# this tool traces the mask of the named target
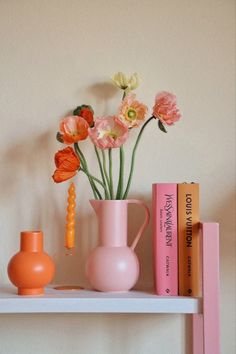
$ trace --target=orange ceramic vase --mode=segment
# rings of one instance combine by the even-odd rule
[[[40,231],[25,231],[21,232],[20,251],[15,255],[11,259],[8,265],[8,274],[9,278],[14,285],[18,288],[18,295],[39,295],[44,294],[44,286],[45,286],[52,281],[55,272],[55,268],[54,263],[50,256],[43,251],[43,233]]]

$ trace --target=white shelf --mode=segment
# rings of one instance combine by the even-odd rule
[[[158,296],[150,292],[132,291],[124,293],[104,293],[93,291],[84,290],[76,291],[59,291],[52,288],[47,288],[44,296],[18,296],[15,287],[0,287],[0,313],[187,313],[201,313],[202,309],[202,303],[201,299],[188,297],[166,297]]]

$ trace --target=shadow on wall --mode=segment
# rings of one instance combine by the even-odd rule
[[[27,213],[28,209],[33,207],[32,202],[35,202],[34,208],[37,212],[34,213],[34,218],[31,223],[38,227],[42,224],[42,220],[44,216],[42,212],[45,208],[42,192],[46,186],[46,191],[50,191],[50,182],[49,184],[51,164],[50,163],[51,154],[50,145],[51,136],[50,132],[46,132],[31,139],[28,138],[12,146],[2,154],[2,166],[4,166],[4,171],[1,177],[1,197],[3,201],[9,201],[10,204],[16,206],[15,210],[14,221],[16,228],[21,227],[22,223],[22,220],[24,220],[23,213]]]
[[[19,141],[1,154],[1,164],[4,168],[0,177],[0,188],[1,202],[6,208],[9,217],[5,219],[5,229],[10,231],[8,235],[6,235],[10,245],[8,259],[12,256],[19,247],[19,233],[23,230],[42,230],[44,233],[44,240],[45,250],[53,257],[56,264],[56,268],[61,269],[61,274],[54,279],[58,282],[74,282],[79,283],[84,275],[84,264],[91,246],[92,238],[84,237],[77,240],[78,257],[72,257],[68,263],[68,257],[65,257],[64,236],[67,201],[67,195],[68,183],[66,182],[59,185],[55,184],[51,178],[54,168],[53,160],[55,149],[55,132],[48,131],[40,135],[20,141]],[[76,235],[91,234],[91,229],[95,224],[95,220],[91,223],[91,216],[86,213],[81,206],[79,221],[78,217],[76,222],[79,226]],[[14,223],[9,224],[10,220],[14,220]],[[7,270],[4,265],[4,272]],[[81,243],[85,240],[84,244]],[[63,148],[63,146],[57,148]]]
[[[30,139],[28,138],[17,143],[2,153],[2,159],[1,163],[4,168],[1,178],[0,190],[2,202],[10,206],[11,214],[11,220],[14,220],[14,227],[17,234],[23,229],[44,229],[45,226],[50,224],[53,219],[57,219],[56,226],[58,230],[62,227],[60,213],[56,199],[56,195],[53,191],[52,187],[53,183],[51,179],[53,155],[52,154],[52,145],[54,133],[48,131],[38,136],[35,136]],[[47,227],[48,232],[53,230]]]
[[[235,237],[236,227],[236,193],[233,189],[232,192],[229,192],[222,201],[218,208],[214,208],[212,212],[212,220],[219,222],[220,234],[220,253],[221,259],[225,267],[227,261],[227,269],[233,269],[232,265],[235,259],[235,249],[236,251],[235,245],[236,241]]]
[[[8,207],[8,215],[11,214],[11,220],[14,220],[14,224],[10,225],[8,238],[13,246],[18,245],[18,236],[20,231],[24,229],[40,229],[44,232],[45,248],[54,258],[58,270],[55,282],[64,282],[83,283],[85,278],[85,264],[89,253],[97,244],[97,223],[95,215],[88,205],[87,189],[83,187],[84,177],[80,176],[79,187],[75,193],[79,194],[76,225],[77,247],[75,255],[69,258],[65,257],[64,246],[64,236],[67,200],[68,182],[57,185],[52,181],[51,176],[54,170],[53,159],[55,151],[55,131],[49,130],[41,134],[29,137],[18,141],[3,152],[1,164],[4,168],[1,177],[0,191],[2,202]],[[136,251],[140,259],[141,271],[140,279],[137,285],[151,286],[153,284],[152,259],[151,222],[137,246]],[[108,115],[109,103],[119,90],[110,83],[103,82],[89,86],[85,92],[86,100],[91,101],[96,110]],[[143,211],[140,207],[130,206],[129,221],[129,245],[139,227],[135,221],[143,219]],[[146,200],[149,207],[151,206],[151,196],[134,195],[130,197]],[[87,141],[82,143],[91,161],[90,148]],[[9,257],[14,253],[16,247],[11,246]],[[63,149],[64,145],[58,145],[58,149]],[[92,164],[97,162],[93,155]]]
[[[102,83],[98,83],[88,86],[86,90],[80,91],[78,92],[79,96],[83,98],[83,103],[81,100],[80,104],[84,103],[92,106],[92,108],[96,108],[96,116],[107,115],[113,115],[115,114],[117,110],[114,113],[113,107],[110,108],[110,104],[112,100],[117,94],[121,92],[114,84],[107,82],[100,82]],[[118,98],[117,103],[116,105],[120,103],[121,98]]]
[[[53,203],[53,196],[50,187],[50,140],[51,134],[49,130],[40,135],[28,136],[24,139],[12,143],[6,150],[1,152],[1,166],[3,166],[0,178],[0,188],[1,202],[4,207],[3,212],[6,216],[2,222],[2,227],[6,230],[5,235],[9,243],[6,247],[6,251],[9,250],[9,255],[5,256],[9,259],[19,248],[19,234],[21,230],[33,230],[41,229],[45,231],[43,226],[49,220],[49,216]],[[46,193],[49,194],[48,200],[44,200]],[[4,273],[7,268],[4,265]]]
[[[50,180],[49,171],[51,171],[50,155],[50,134],[44,134],[43,137],[33,140],[32,144],[28,141],[26,145],[17,144],[5,153],[5,159],[4,163],[5,169],[4,178],[0,186],[6,186],[1,190],[2,201],[7,200],[10,206],[14,204],[17,208],[11,208],[11,217],[14,222],[11,232],[7,237],[18,249],[18,236],[20,231],[24,229],[40,229],[44,231],[45,249],[54,259],[57,270],[54,282],[66,284],[72,283],[84,286],[88,286],[85,280],[85,266],[88,255],[97,244],[98,239],[97,220],[95,214],[89,206],[88,197],[81,192],[77,193],[77,198],[78,202],[76,222],[76,248],[73,256],[65,256],[64,236],[67,200],[67,192],[68,184],[56,185]],[[139,258],[141,271],[139,281],[137,287],[146,286],[150,287],[153,285],[152,264],[152,255],[151,222],[141,238],[135,250]],[[140,226],[144,217],[144,212],[140,206],[130,205],[128,234],[129,234],[128,243],[130,246]],[[131,195],[130,198],[136,198],[144,200],[150,208],[151,204],[150,196],[146,201],[143,195]],[[38,148],[39,141],[44,148],[40,150],[35,159],[34,148]],[[9,259],[15,250],[11,249],[8,257]],[[16,176],[11,179],[13,171],[17,171]],[[61,193],[65,195],[61,199]],[[13,154],[15,148],[17,153]]]

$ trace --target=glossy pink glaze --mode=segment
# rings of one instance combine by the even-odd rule
[[[99,246],[92,251],[87,262],[86,273],[89,280],[94,289],[106,292],[115,292],[128,291],[134,286],[138,279],[139,273],[139,262],[134,250],[138,241],[147,225],[149,221],[149,211],[146,205],[142,202],[138,200],[92,200],[90,202],[95,211],[98,218],[99,240]],[[130,248],[127,245],[127,220],[128,204],[133,203],[141,205],[144,207],[146,215],[145,220],[138,232]]]

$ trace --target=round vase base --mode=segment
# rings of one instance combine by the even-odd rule
[[[18,295],[43,295],[44,293],[44,288],[18,288]]]

